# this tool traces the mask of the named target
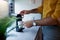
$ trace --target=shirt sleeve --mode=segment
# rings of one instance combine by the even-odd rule
[[[43,6],[38,7],[38,10],[36,10],[40,13],[43,13]]]
[[[56,7],[54,13],[52,14],[52,18],[56,19],[60,17],[60,0],[58,0],[56,4]]]

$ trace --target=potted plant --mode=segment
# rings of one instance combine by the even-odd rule
[[[0,38],[1,40],[5,40],[6,38],[5,34],[7,27],[9,27],[12,23],[13,21],[14,23],[15,18],[14,20],[12,16],[11,18],[9,17],[3,17],[5,18],[0,18]]]

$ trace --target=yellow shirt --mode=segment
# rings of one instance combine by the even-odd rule
[[[44,0],[43,3],[43,5],[38,8],[38,12],[43,13],[43,18],[50,17],[54,18],[55,19],[59,18],[60,16],[60,0]]]

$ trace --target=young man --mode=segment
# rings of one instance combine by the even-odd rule
[[[60,40],[60,0],[43,0],[43,2],[42,6],[39,7],[35,9],[29,10],[24,10],[19,13],[22,15],[32,13],[37,13],[37,12],[42,14],[42,20],[35,20],[35,24],[41,26],[42,26],[43,38],[43,40]],[[26,21],[24,25],[29,28],[30,27],[33,25],[32,21],[28,21],[27,23]],[[29,25],[26,24],[31,24]]]

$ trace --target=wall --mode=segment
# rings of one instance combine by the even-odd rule
[[[4,17],[8,16],[8,2],[1,0],[0,1],[0,18],[4,18]]]
[[[19,13],[20,11],[26,9],[24,10],[28,10],[31,9],[36,8],[41,5],[42,1],[40,0],[36,0],[36,3],[33,3],[33,0],[15,0],[15,13]]]

